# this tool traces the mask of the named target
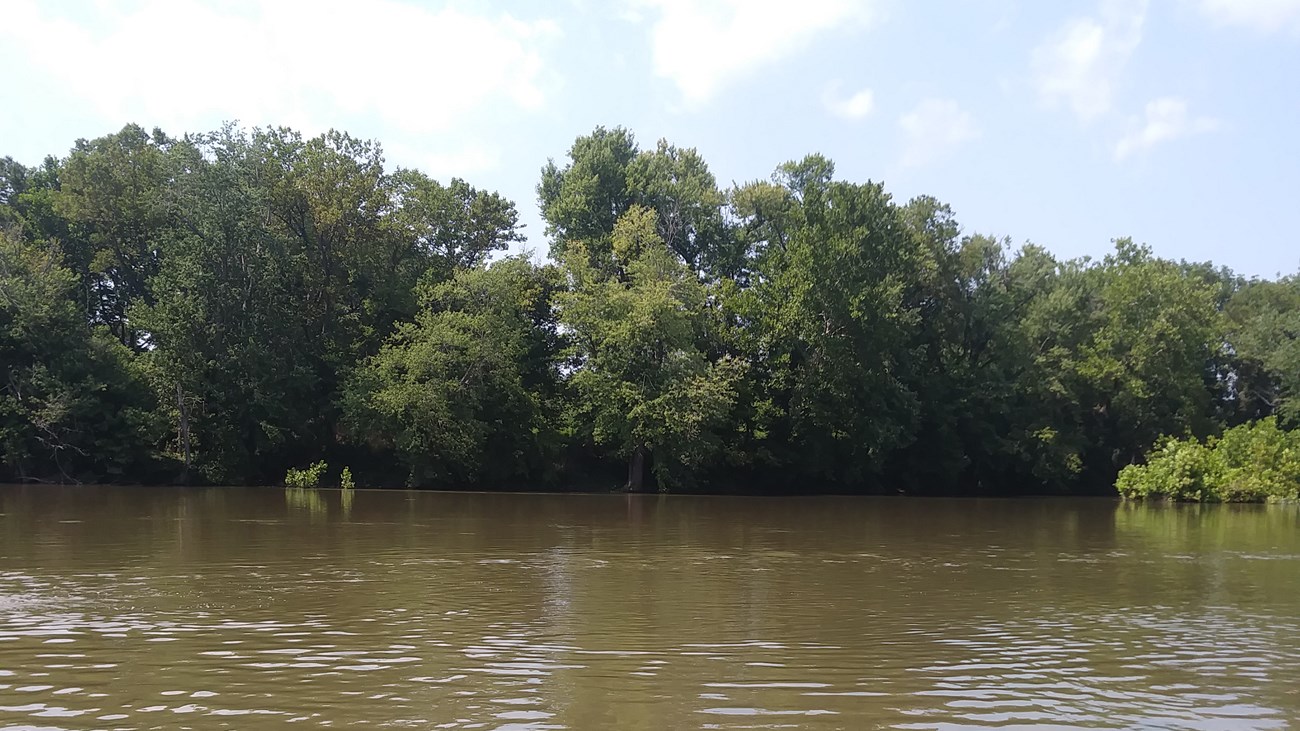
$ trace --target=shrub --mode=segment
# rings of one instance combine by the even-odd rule
[[[344,490],[349,490],[354,488],[355,486],[350,468],[345,466],[343,467],[340,479],[340,487]]]
[[[303,470],[291,469],[286,473],[285,481],[286,487],[297,488],[314,488],[319,486],[322,477],[327,469],[327,464],[322,460]]]
[[[1168,439],[1148,455],[1146,464],[1128,466],[1121,471],[1116,484],[1121,496],[1132,499],[1163,498],[1184,501],[1217,502],[1255,502],[1269,500],[1295,500],[1300,498],[1300,431],[1287,431],[1279,428],[1272,417],[1228,429],[1221,437],[1201,442],[1195,439]]]

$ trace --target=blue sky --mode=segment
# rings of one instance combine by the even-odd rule
[[[1132,236],[1166,257],[1213,261],[1249,275],[1271,276],[1300,270],[1300,33],[1300,0],[946,0],[558,0],[554,2],[235,1],[48,2],[5,0],[0,5],[0,62],[9,72],[0,117],[0,151],[29,164],[132,121],[175,134],[213,129],[226,119],[252,125],[285,124],[312,134],[334,127],[383,142],[389,161],[501,191],[518,203],[532,248],[547,250],[533,190],[547,157],[561,158],[574,138],[598,125],[629,127],[646,147],[660,138],[700,150],[723,185],[767,177],[778,163],[816,151],[831,157],[845,180],[882,180],[898,200],[929,193],[952,205],[966,230],[1040,244],[1063,257],[1105,254],[1115,236]]]

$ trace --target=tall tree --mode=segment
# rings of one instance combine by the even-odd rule
[[[1234,294],[1225,306],[1229,325],[1228,339],[1233,356],[1232,391],[1246,417],[1259,418],[1276,413],[1287,426],[1300,426],[1300,277],[1293,276],[1274,281],[1251,281]]]
[[[634,205],[655,211],[654,226],[659,236],[690,270],[716,277],[731,275],[740,265],[739,253],[723,217],[725,198],[703,158],[693,148],[678,148],[661,139],[654,150],[640,150],[631,133],[619,127],[609,131],[599,126],[592,134],[578,138],[570,149],[568,164],[562,169],[551,160],[544,168],[538,189],[539,201],[552,241],[551,257],[561,260],[571,242],[582,242],[596,264],[607,260],[617,220]]]
[[[628,168],[639,152],[633,134],[622,128],[607,129],[598,126],[590,135],[579,137],[568,151],[569,163],[562,169],[551,160],[545,165],[537,190],[542,214],[547,223],[547,234],[552,237],[551,256],[557,260],[564,260],[571,242],[584,242],[585,247],[594,256],[601,257],[608,253],[609,239],[617,220],[636,201],[628,187]]]
[[[560,281],[552,269],[537,267],[523,257],[512,257],[483,268],[460,270],[451,281],[420,285],[421,310],[414,322],[401,325],[383,348],[357,371],[344,396],[349,438],[388,455],[406,467],[405,481],[411,486],[484,484],[503,485],[551,479],[558,442],[558,336],[551,298]]]
[[[260,184],[258,161],[248,138],[230,127],[218,133],[190,138],[174,146],[168,156],[174,179],[168,196],[176,222],[159,240],[163,263],[153,281],[155,303],[132,309],[132,318],[147,330],[152,349],[146,355],[175,435],[170,451],[203,479],[220,483],[262,482],[279,477],[286,466],[315,455],[329,428],[321,423],[328,400],[312,357],[319,342],[302,324],[299,262],[268,224],[269,194]]]
[[[1109,487],[1120,467],[1137,460],[1163,434],[1204,434],[1213,428],[1207,417],[1212,412],[1205,372],[1224,342],[1214,288],[1174,263],[1152,257],[1150,250],[1123,239],[1116,241],[1116,251],[1097,264],[1086,260],[1066,263],[1055,286],[1028,309],[1021,325],[1028,340],[1035,344],[1034,366],[1023,385],[1040,401],[1032,434],[1042,447],[1057,455],[1051,479],[1062,483],[1077,473],[1091,490]]]
[[[775,178],[777,190],[762,182],[736,194],[748,207],[741,225],[766,239],[745,244],[755,253],[751,265],[754,283],[737,301],[752,358],[762,366],[757,411],[772,426],[759,427],[767,443],[761,448],[800,473],[839,483],[878,484],[883,460],[891,450],[910,441],[917,411],[916,396],[902,379],[902,356],[918,315],[904,300],[904,288],[918,265],[895,206],[879,184],[852,184],[833,180],[833,164],[818,155],[780,167]]]
[[[438,279],[450,279],[456,272],[482,267],[492,254],[524,240],[514,204],[498,194],[475,188],[457,177],[444,185],[415,170],[398,169],[392,176],[393,213],[388,217],[390,256],[387,263],[395,272],[404,268],[414,275],[412,282],[420,280],[427,270],[432,270]]]
[[[646,471],[652,472],[660,489],[667,490],[689,480],[689,470],[702,462],[717,445],[721,424],[734,399],[740,364],[728,358],[713,360],[699,345],[709,316],[705,287],[657,234],[655,211],[637,206],[628,209],[615,224],[608,256],[591,253],[582,242],[569,242],[563,263],[572,289],[560,296],[561,323],[571,332],[573,368],[569,380],[578,397],[575,407],[579,424],[588,425],[590,437],[628,462],[627,490],[641,491],[647,488]]]
[[[72,299],[77,278],[62,266],[60,252],[47,245],[28,244],[13,229],[0,231],[0,365],[0,480],[112,481],[157,479],[160,466],[153,458],[152,448],[159,436],[152,395],[132,361],[129,351],[104,330],[90,327]]]
[[[67,221],[67,238],[63,242],[66,263],[79,277],[80,298],[90,319],[104,325],[124,344],[138,349],[144,344],[138,340],[139,330],[129,322],[128,311],[134,304],[152,302],[150,282],[160,263],[156,238],[169,228],[168,207],[163,199],[167,178],[165,151],[172,141],[157,129],[152,135],[137,125],[128,125],[118,132],[89,142],[79,140],[59,173],[59,189],[54,201],[57,212]]]

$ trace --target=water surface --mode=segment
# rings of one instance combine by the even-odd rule
[[[0,729],[275,729],[299,726],[440,729],[1150,729],[1250,730],[1300,727],[1300,510],[1293,506],[1131,506],[1103,500],[770,499],[208,489],[69,488],[0,486]]]

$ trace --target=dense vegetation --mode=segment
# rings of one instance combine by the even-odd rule
[[[1205,438],[1247,421],[1268,418],[1248,439],[1300,420],[1300,279],[1248,280],[1207,264],[1168,261],[1125,239],[1103,260],[1057,260],[1043,248],[963,232],[949,207],[929,197],[895,202],[880,183],[837,180],[831,161],[815,155],[779,166],[771,178],[722,190],[697,152],[663,143],[643,150],[625,129],[597,129],[543,169],[537,190],[551,248],[549,263],[498,254],[521,239],[514,203],[459,180],[437,182],[415,170],[387,168],[378,145],[335,132],[308,140],[287,129],[224,129],[178,139],[130,126],[30,168],[5,158],[0,172],[0,480],[281,484],[288,470],[328,462],[327,484],[347,465],[361,485],[943,493],[1087,492],[1112,490],[1118,473],[1167,436]],[[1129,472],[1125,491],[1183,496],[1185,488]],[[1224,499],[1254,488],[1229,477]],[[1184,446],[1165,445],[1147,474]]]
[[[1203,442],[1194,438],[1169,440],[1152,453],[1145,464],[1127,466],[1120,473],[1116,487],[1127,498],[1149,498],[1156,497],[1198,502],[1246,502],[1300,499],[1300,431],[1285,431],[1278,428],[1275,419],[1271,418],[1230,428],[1219,437],[1212,437]]]

